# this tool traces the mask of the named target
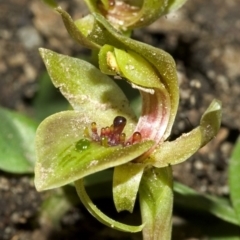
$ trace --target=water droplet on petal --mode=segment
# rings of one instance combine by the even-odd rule
[[[90,145],[90,141],[87,139],[80,139],[76,144],[75,146],[78,151],[83,151],[88,149]]]

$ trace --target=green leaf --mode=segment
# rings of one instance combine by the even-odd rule
[[[37,126],[35,122],[23,115],[0,107],[0,169],[12,173],[33,173],[33,166],[35,162],[35,156],[34,143],[35,133]]]
[[[240,137],[234,147],[233,151],[230,158],[229,173],[229,184],[231,201],[233,205],[235,211],[237,215],[239,224],[240,226]]]
[[[36,148],[37,160],[35,168],[35,184],[38,191],[62,186],[96,172],[126,163],[132,160],[145,152],[153,145],[153,141],[148,141],[124,147],[120,146],[112,147],[104,147],[99,144],[85,138],[85,128],[89,126],[90,124],[87,113],[83,113],[76,111],[65,111],[53,115],[44,120],[37,129],[36,138]],[[97,115],[97,119],[101,122],[103,122],[101,118],[106,116],[102,115]]]
[[[227,199],[213,196],[205,194],[204,195],[198,193],[194,190],[184,185],[177,182],[174,182],[174,186],[175,200],[176,205],[181,206],[186,209],[188,209],[198,211],[204,213],[210,213],[215,216],[223,220],[236,225],[239,225],[238,219],[236,214],[230,203]]]
[[[93,122],[100,122],[102,127],[111,126],[113,119],[117,116],[124,116],[127,120],[127,124],[124,130],[128,138],[132,133],[136,123],[136,118],[133,111],[129,105],[128,99],[114,81],[102,73],[95,67],[87,62],[82,60],[62,55],[46,49],[40,49],[40,52],[53,83],[59,89],[75,110],[80,112]],[[97,118],[101,115],[101,123]]]
[[[139,191],[141,212],[142,216],[142,220],[145,224],[143,231],[143,235],[144,239],[148,239],[161,240],[159,239],[169,240],[171,239],[172,219],[173,192],[172,187],[172,172],[171,167],[156,169],[158,168],[150,168],[145,171],[142,178]]]
[[[114,229],[126,232],[132,232],[132,233],[141,231],[143,227],[143,225],[137,226],[133,226],[124,224],[114,220],[110,218],[100,211],[93,203],[87,194],[84,187],[83,179],[79,179],[81,180],[75,181],[75,186],[79,197],[86,208],[95,218],[105,225]]]
[[[222,111],[221,106],[221,102],[217,100],[213,100],[208,108],[203,115],[200,122],[200,126],[194,129],[190,132],[182,135],[174,141],[170,142],[165,142],[161,144],[156,148],[154,152],[146,161],[150,164],[154,165],[156,167],[164,167],[170,165],[168,164],[174,165],[182,162],[186,160],[196,152],[200,148],[209,142],[217,133],[220,127],[221,121],[221,113]]]
[[[125,210],[132,212],[136,199],[137,194],[139,187],[139,186],[143,172],[146,165],[139,163],[134,163],[130,162],[125,164],[118,166],[114,168],[113,185],[113,193],[114,203],[118,212]]]

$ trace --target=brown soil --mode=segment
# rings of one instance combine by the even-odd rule
[[[229,156],[239,133],[240,123],[240,105],[238,104],[240,97],[240,19],[239,14],[240,2],[232,0],[227,1],[221,0],[196,0],[189,2],[180,10],[159,20],[147,28],[135,31],[134,38],[163,49],[171,53],[176,61],[179,74],[180,93],[181,97],[179,110],[173,133],[174,137],[191,129],[198,124],[200,117],[213,98],[221,99],[223,106],[222,126],[216,138],[187,161],[173,168],[175,179],[203,193],[209,193],[221,196],[229,196],[227,177]],[[0,84],[0,105],[30,115],[34,115],[32,102],[37,93],[39,85],[38,78],[45,69],[38,53],[38,47],[48,48],[64,54],[75,56],[83,54],[85,50],[73,42],[68,35],[58,15],[54,13],[39,1],[27,0],[0,0]],[[18,176],[0,172],[0,240],[39,240],[62,239],[141,239],[140,235],[120,233],[104,227],[94,219],[81,207],[73,207],[62,217],[61,226],[58,231],[54,231],[44,223],[40,223],[36,217],[41,205],[42,200],[47,194],[38,194],[33,186],[32,176]],[[87,13],[83,1],[78,0],[62,1],[62,6],[69,11],[76,19]],[[177,232],[182,234],[174,239],[208,239],[199,228],[190,226],[193,230],[185,232],[182,228]],[[176,216],[175,223],[183,220],[182,216]]]

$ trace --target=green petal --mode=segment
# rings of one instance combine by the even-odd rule
[[[87,194],[84,187],[83,180],[81,179],[77,181],[76,180],[75,185],[76,189],[79,197],[86,208],[94,217],[102,223],[114,229],[126,232],[132,232],[132,233],[141,231],[143,227],[143,225],[137,226],[133,226],[124,224],[114,220],[110,218],[100,211],[93,203]]]
[[[167,166],[171,164],[172,165],[180,163],[186,160],[196,152],[200,148],[206,144],[214,137],[215,137],[220,127],[221,121],[221,102],[215,99],[210,105],[203,115],[200,122],[200,126],[194,129],[190,132],[183,135],[174,141],[170,142],[165,142],[161,144],[156,148],[154,152],[149,158],[146,162],[147,162],[158,168]]]
[[[89,125],[92,120],[87,113],[83,113],[75,111],[66,111],[55,114],[49,117],[42,122],[37,130],[36,137],[36,148],[37,160],[35,168],[35,184],[38,191],[54,188],[61,186],[77,180],[91,174],[99,171],[126,163],[132,160],[145,152],[153,145],[153,141],[148,141],[125,147],[120,146],[112,147],[104,147],[99,144],[95,143],[84,138],[84,128]],[[96,117],[101,121],[103,114]]]
[[[128,135],[133,132],[136,122],[136,118],[133,111],[130,107],[127,99],[124,94],[114,81],[102,73],[95,67],[87,62],[82,60],[62,55],[46,49],[40,49],[40,53],[43,59],[53,83],[61,92],[70,103],[74,109],[79,111],[94,121],[99,123],[103,126],[110,126],[114,118],[119,115],[125,117],[127,120],[127,124],[124,130],[124,132]],[[97,120],[99,115],[101,115],[101,120]]]
[[[161,240],[159,239],[169,240],[171,239],[172,217],[173,194],[172,177],[172,172],[171,167],[157,169],[155,168],[150,168],[144,172],[140,186],[139,192],[141,213],[142,215],[142,220],[145,224],[143,231],[143,239],[152,239]]]
[[[125,210],[126,210],[132,213],[135,202],[141,179],[144,169],[146,165],[139,163],[131,163],[131,162],[116,167],[114,168],[113,185],[113,193],[114,201],[116,208],[118,212]]]

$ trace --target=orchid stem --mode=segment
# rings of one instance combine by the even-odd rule
[[[142,222],[146,224],[143,229],[143,240],[171,240],[172,224],[172,218],[173,196],[173,187],[172,170],[170,166],[163,168],[150,168],[145,171],[141,182],[140,189],[140,205],[142,217]]]

